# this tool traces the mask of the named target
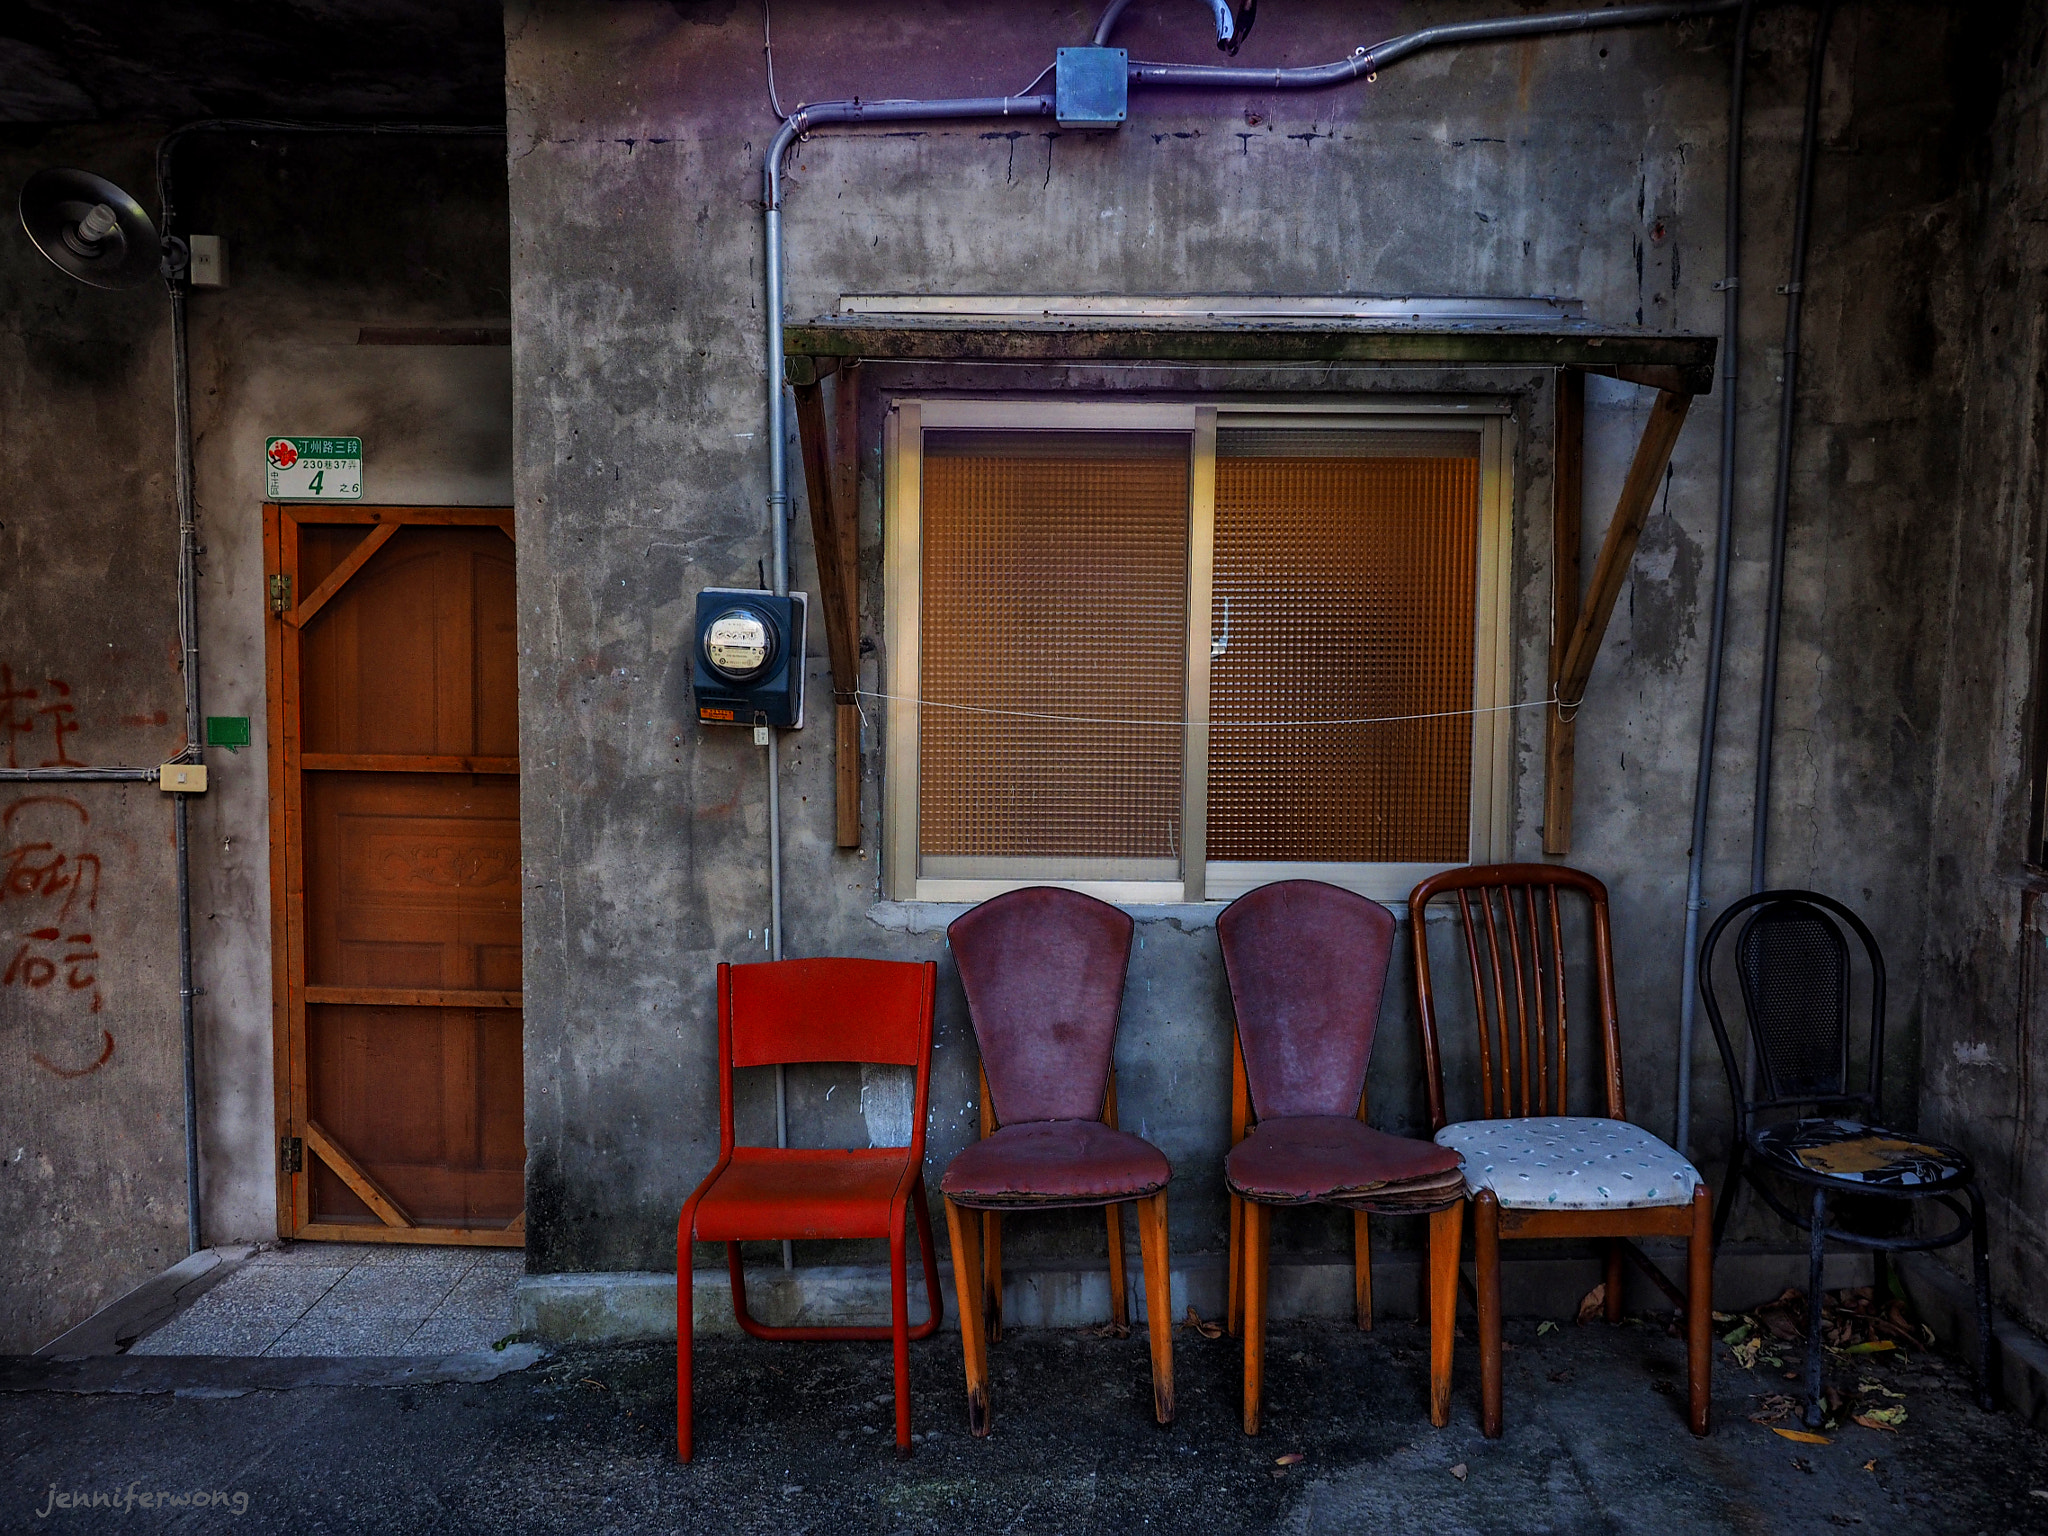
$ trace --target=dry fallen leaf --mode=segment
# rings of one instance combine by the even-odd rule
[[[1877,1463],[1875,1459],[1865,1461],[1861,1470],[1874,1473],[1877,1469]]]
[[[1449,1470],[1451,1475],[1462,1482],[1467,1478],[1469,1469],[1466,1463],[1461,1462],[1453,1465]]]
[[[1606,1285],[1602,1282],[1589,1291],[1582,1300],[1577,1311],[1576,1321],[1582,1325],[1592,1320],[1604,1311],[1606,1296]]]
[[[1852,1417],[1854,1422],[1864,1427],[1887,1432],[1896,1432],[1895,1426],[1881,1421],[1870,1415],[1862,1414],[1857,1414]]]
[[[586,1377],[580,1379],[578,1384],[588,1386],[598,1390],[608,1390],[602,1382],[594,1379]]]
[[[1129,1325],[1111,1321],[1089,1330],[1094,1337],[1106,1339],[1120,1339],[1127,1338],[1130,1332]]]
[[[1730,1350],[1736,1362],[1745,1369],[1751,1369],[1755,1367],[1762,1344],[1761,1337],[1753,1337],[1745,1342],[1736,1345]]]
[[[1196,1332],[1203,1338],[1212,1340],[1220,1337],[1224,1331],[1221,1324],[1203,1320],[1192,1305],[1187,1308],[1183,1326]]]
[[[1894,1430],[1907,1419],[1907,1410],[1902,1406],[1889,1406],[1870,1409],[1855,1416],[1857,1422],[1868,1427]]]
[[[1557,1326],[1555,1322],[1549,1319],[1539,1323],[1536,1332],[1538,1337],[1555,1330]]]
[[[1299,1464],[1306,1459],[1304,1453],[1290,1452],[1276,1458],[1276,1464],[1280,1466],[1289,1466]]]
[[[1773,1427],[1774,1433],[1787,1439],[1804,1444],[1827,1445],[1831,1443],[1826,1436],[1812,1432],[1781,1427]]]
[[[1872,1340],[1866,1342],[1850,1345],[1842,1352],[1854,1355],[1893,1351],[1898,1347],[1893,1340]]]
[[[1782,1394],[1771,1394],[1764,1397],[1759,1403],[1756,1410],[1749,1415],[1750,1421],[1763,1425],[1773,1424],[1789,1415],[1796,1409],[1797,1403],[1792,1397]]]

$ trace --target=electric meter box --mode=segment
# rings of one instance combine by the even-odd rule
[[[700,723],[791,728],[802,727],[807,598],[801,591],[782,596],[755,589],[706,588],[696,598],[693,685]]]

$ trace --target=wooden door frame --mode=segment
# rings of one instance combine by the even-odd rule
[[[373,506],[308,503],[264,503],[263,536],[266,583],[266,695],[271,857],[274,1088],[278,1234],[295,1239],[523,1247],[524,1211],[501,1229],[420,1226],[308,1114],[306,1023],[303,761],[296,704],[300,697],[300,626],[341,589],[398,529],[405,526],[496,527],[513,540],[513,509],[493,507]],[[300,526],[367,524],[366,538],[312,594],[298,591]],[[319,987],[310,1002],[373,1002],[522,1008],[519,992]],[[381,1226],[315,1222],[311,1217],[311,1162],[317,1156],[380,1218]],[[420,757],[413,766],[425,770],[517,774],[518,760],[492,757]],[[347,767],[345,759],[315,766]]]

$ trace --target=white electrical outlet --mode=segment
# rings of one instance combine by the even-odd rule
[[[194,287],[224,288],[228,286],[227,245],[225,238],[217,235],[191,235],[188,240],[190,262],[187,281]]]

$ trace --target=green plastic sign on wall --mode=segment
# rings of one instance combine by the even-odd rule
[[[206,717],[206,743],[210,746],[224,746],[233,751],[251,745],[250,721],[248,717]]]
[[[358,501],[362,498],[363,446],[360,437],[272,437],[266,443],[266,495],[271,500]]]

